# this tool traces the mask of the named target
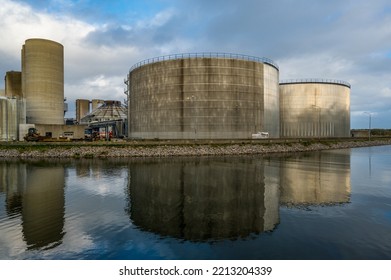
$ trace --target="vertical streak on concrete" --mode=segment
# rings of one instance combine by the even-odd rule
[[[184,109],[185,105],[184,90],[184,60],[182,59],[180,63],[180,68],[181,66],[180,73],[181,71],[180,80],[180,100],[181,104],[180,111],[180,131],[183,132],[184,132]]]

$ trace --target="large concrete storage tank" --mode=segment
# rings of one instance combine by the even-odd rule
[[[43,124],[64,124],[64,73],[63,46],[56,42],[43,39],[27,39],[22,49],[22,91],[26,100],[26,114],[28,123]]]
[[[301,80],[297,80],[281,81],[280,87],[281,137],[344,137],[350,137],[350,84],[343,81],[315,79],[305,79]]]
[[[196,54],[184,54],[167,56],[146,60],[135,65],[131,69],[126,82],[128,86],[128,104],[129,136],[133,138],[188,139],[242,139],[251,138],[251,134],[261,131],[268,131],[272,137],[279,137],[279,106],[278,79],[279,73],[277,65],[269,59],[253,57],[242,55],[218,53],[198,53]]]

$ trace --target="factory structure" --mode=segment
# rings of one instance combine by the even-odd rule
[[[21,51],[21,71],[8,71],[5,75],[5,89],[0,91],[0,141],[22,141],[26,140],[37,141],[54,141],[78,139],[85,139],[86,130],[94,125],[93,131],[101,138],[106,139],[110,136],[124,137],[126,128],[126,108],[117,101],[95,99],[91,101],[92,105],[92,112],[89,108],[90,100],[76,100],[77,121],[63,119],[68,108],[64,94],[64,46],[51,40],[34,38],[26,40]]]
[[[28,131],[35,129],[47,139],[85,139],[87,133],[90,139],[126,138],[131,139],[230,139],[275,138],[305,138],[350,137],[350,84],[340,80],[310,79],[279,81],[279,66],[270,59],[244,55],[221,53],[200,53],[169,55],[145,60],[133,65],[125,78],[127,101],[124,106],[120,101],[96,99],[76,99],[76,119],[64,119],[67,106],[64,95],[64,47],[59,43],[44,39],[27,39],[21,50],[21,71],[10,71],[5,74],[5,89],[0,89],[0,141],[23,141]]]
[[[269,137],[274,138],[350,137],[350,84],[344,81],[320,79],[311,79],[279,81],[279,67],[270,59],[243,55],[222,53],[194,53],[165,56],[145,60],[134,65],[130,70],[125,80],[128,105],[128,138],[161,139],[245,139]]]

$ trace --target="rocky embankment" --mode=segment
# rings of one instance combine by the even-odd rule
[[[300,152],[331,149],[337,149],[372,146],[387,145],[391,145],[391,139],[374,140],[370,141],[345,141],[339,141],[321,142],[313,141],[278,143],[263,142],[251,143],[223,144],[164,144],[144,145],[140,144],[102,145],[93,144],[49,145],[42,144],[36,145],[4,145],[0,146],[0,158],[97,158],[120,157],[159,157],[182,156],[208,156],[231,155],[260,154]]]

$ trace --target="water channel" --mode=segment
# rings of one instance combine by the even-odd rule
[[[135,159],[20,160],[10,160],[0,159],[0,259],[95,259],[341,259],[391,259],[391,146],[374,147],[267,156],[249,156]]]

